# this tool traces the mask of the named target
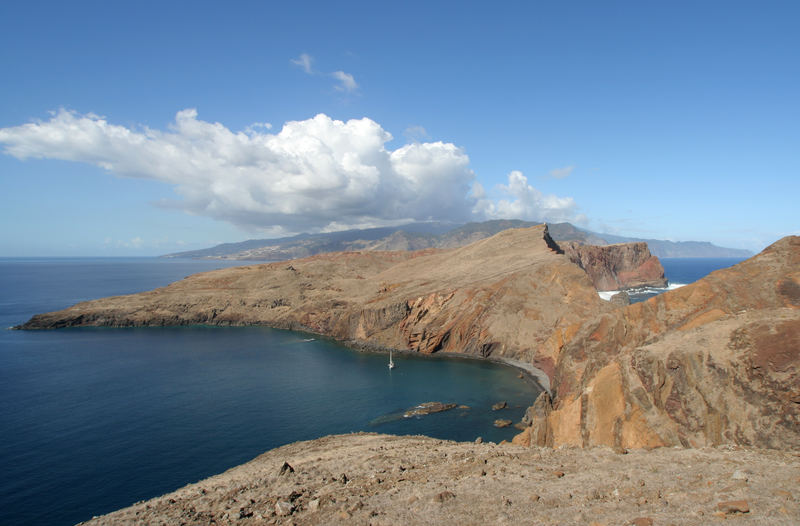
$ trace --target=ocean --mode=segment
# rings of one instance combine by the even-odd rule
[[[500,417],[518,421],[538,394],[538,388],[520,377],[515,369],[478,360],[395,355],[396,369],[389,371],[385,354],[357,352],[315,335],[257,327],[237,328],[185,327],[133,329],[73,329],[53,331],[0,331],[0,524],[64,525],[73,524],[164,493],[246,462],[264,451],[294,441],[356,431],[427,435],[445,439],[499,441],[513,437],[515,428],[497,429],[491,423]],[[152,289],[194,273],[243,263],[146,258],[0,259],[0,327],[19,325],[36,313],[59,309],[84,300]],[[669,280],[688,284],[711,271],[740,261],[727,259],[663,259]],[[456,402],[470,407],[417,418],[402,418],[402,411],[427,401]],[[493,413],[491,405],[504,399],[510,408]]]
[[[716,270],[729,267],[743,260],[742,258],[660,258],[668,281],[668,286],[663,288],[651,287],[645,287],[628,291],[631,304],[641,302],[666,291],[675,289],[691,283]],[[608,300],[619,291],[599,292],[601,298]]]

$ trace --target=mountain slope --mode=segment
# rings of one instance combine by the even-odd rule
[[[539,224],[517,220],[495,220],[478,223],[470,223],[456,227],[446,223],[416,223],[399,227],[390,227],[317,234],[307,234],[277,239],[250,240],[238,243],[227,243],[206,249],[170,254],[163,257],[208,258],[272,261],[300,258],[327,252],[374,250],[418,250],[428,248],[452,248],[462,246],[493,235],[510,228],[526,228]],[[653,255],[659,257],[748,257],[752,255],[749,251],[719,247],[706,242],[677,242],[637,239],[596,233],[580,229],[568,223],[549,224],[550,236],[557,241],[575,241],[586,244],[599,245],[646,241]]]
[[[544,445],[556,445],[643,447],[678,445],[697,447],[726,443],[775,448],[800,448],[800,237],[792,236],[778,241],[753,258],[732,267],[715,272],[697,282],[589,320],[554,335],[545,345],[557,361],[551,384],[556,398],[541,397],[529,413],[532,425],[519,440]]]

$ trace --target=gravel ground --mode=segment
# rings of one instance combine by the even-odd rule
[[[608,448],[570,449],[525,448],[509,444],[459,443],[418,436],[408,437],[359,433],[290,444],[270,451],[245,464],[163,496],[94,519],[87,524],[238,524],[366,524],[379,525],[418,524],[457,524],[626,525],[670,525],[743,524],[800,525],[800,453],[735,447],[617,451]]]

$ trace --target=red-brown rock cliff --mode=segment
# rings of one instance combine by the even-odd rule
[[[755,257],[730,268],[715,272],[695,283],[621,309],[604,314],[555,335],[546,345],[558,361],[552,380],[554,398],[542,397],[528,413],[532,424],[516,441],[547,445],[646,447],[680,445],[696,447],[726,443],[776,448],[800,448],[800,236],[781,239]]]
[[[642,242],[616,244],[601,246],[588,245],[575,242],[562,242],[558,245],[563,249],[568,258],[586,271],[598,291],[622,290],[643,287],[665,287],[667,283],[663,268],[658,258],[651,254],[646,243]]]

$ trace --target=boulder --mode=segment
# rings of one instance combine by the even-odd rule
[[[455,494],[449,491],[443,491],[433,496],[432,501],[436,503],[443,503],[447,501],[455,498]]]
[[[280,500],[275,503],[275,514],[279,516],[286,516],[291,515],[294,511],[294,507],[291,503],[287,501]]]
[[[279,475],[284,475],[290,473],[294,473],[294,469],[288,462],[284,462],[281,467],[279,471]]]
[[[727,501],[721,502],[717,504],[717,509],[722,512],[726,514],[742,514],[749,513],[750,510],[747,501],[743,500],[738,500],[734,501]]]

